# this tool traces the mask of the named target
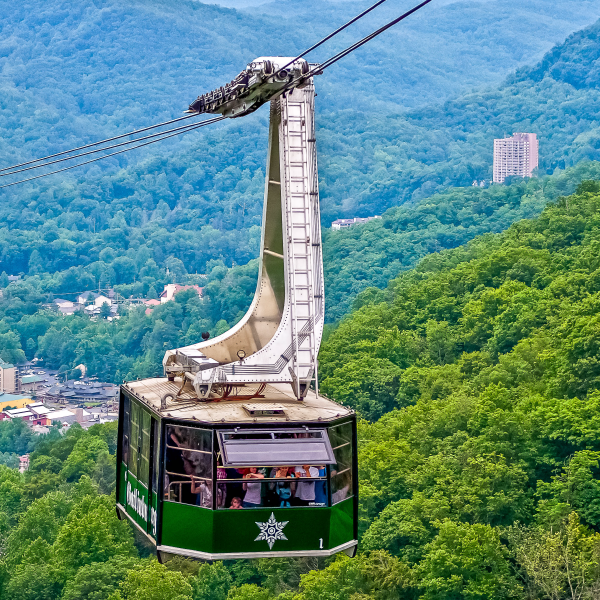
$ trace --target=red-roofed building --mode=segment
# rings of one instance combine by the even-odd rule
[[[169,284],[164,286],[164,290],[160,295],[160,302],[163,303],[173,300],[175,296],[178,292],[190,289],[195,289],[201,299],[203,295],[203,288],[197,285],[189,285]]]
[[[149,307],[145,310],[145,315],[150,315],[152,311],[154,306],[158,306],[162,303],[160,301],[155,299],[151,299],[144,302],[144,304]]]

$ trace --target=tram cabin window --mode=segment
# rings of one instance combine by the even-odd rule
[[[352,467],[353,463],[352,423],[347,423],[327,429],[335,457],[335,464],[330,467],[331,479],[331,498],[332,506],[354,495],[353,494]]]
[[[333,464],[335,460],[331,445],[325,429],[316,430],[302,429],[296,429],[267,431],[247,430],[219,431],[218,436],[223,466],[247,467],[259,465],[284,466],[311,464]]]
[[[123,463],[128,464],[130,440],[130,400],[128,396],[124,395],[121,400],[123,404],[123,423],[122,450],[121,459]]]
[[[213,507],[212,463],[213,459],[212,444],[212,431],[178,426],[167,426],[165,440],[165,471],[164,494],[165,500],[211,508]]]
[[[303,506],[318,507],[327,507],[327,465],[295,465],[293,466],[268,466],[233,468],[217,467],[217,509],[239,508],[237,498],[241,503],[241,508],[278,507],[282,508]]]
[[[239,497],[242,508],[310,506],[314,507],[327,506],[328,491],[327,486],[327,465],[335,463],[335,457],[325,429],[311,430],[305,428],[281,430],[231,430],[218,432],[220,454],[217,472],[217,508],[237,508]]]

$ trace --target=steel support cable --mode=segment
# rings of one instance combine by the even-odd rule
[[[0,173],[0,177],[7,177],[22,172],[40,168],[92,154],[105,151],[126,145],[134,144],[144,140],[163,136],[170,133],[179,131],[184,134],[189,129],[194,128],[199,123],[195,123],[186,125],[151,134],[147,136],[142,137],[112,145],[99,148],[82,153],[48,162],[38,165],[29,166],[24,168],[5,173]]]
[[[405,19],[431,2],[433,0],[425,0],[414,7],[360,40],[354,44],[345,49],[311,70],[306,74],[300,76],[288,83],[283,90],[284,92],[300,83],[321,72],[339,60],[370,41],[388,29]]]
[[[291,61],[279,69],[279,73],[284,70],[298,60],[322,45],[324,43],[363,17],[388,0],[379,0],[379,1],[343,25],[297,56]]]
[[[60,169],[25,179],[7,184],[1,185],[0,189],[26,182],[58,173],[91,163],[126,152],[140,148],[147,145],[161,141],[164,139],[182,134],[219,121],[226,119],[227,117],[220,116],[215,118],[204,121],[191,126],[184,131],[179,131],[149,141],[132,148],[128,148],[102,156]]]
[[[113,141],[132,135],[138,134],[146,131],[171,124],[197,116],[195,113],[150,126],[146,127],[99,141],[75,148],[57,153],[41,158],[35,159],[8,167],[2,168],[0,170],[2,172],[53,158],[66,154]]]

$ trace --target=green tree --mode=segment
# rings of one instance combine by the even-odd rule
[[[107,317],[111,316],[111,307],[110,303],[106,302],[105,302],[101,305],[99,314],[102,319],[106,319]]]
[[[34,275],[45,272],[44,266],[40,252],[36,249],[34,249],[31,254],[29,260],[28,265],[28,269],[29,273]]]
[[[540,499],[537,509],[538,513],[538,521],[547,525],[560,524],[569,513],[574,509],[583,520],[596,529],[600,528],[600,481],[595,477],[600,461],[600,452],[580,451],[575,453],[564,468],[561,474],[552,477],[552,482],[538,482],[537,493]]]
[[[12,520],[16,520],[23,496],[23,477],[19,472],[4,465],[0,465],[0,511],[8,515]]]
[[[18,454],[12,453],[7,453],[9,452],[4,453],[0,452],[0,464],[7,466],[10,468],[14,469],[18,468],[20,463]]]
[[[68,580],[63,591],[61,600],[107,600],[109,596],[119,588],[119,584],[125,580],[129,571],[139,568],[140,564],[137,558],[118,556],[111,558],[104,562],[96,562],[85,565],[80,568],[72,579]]]
[[[180,572],[170,571],[164,566],[155,561],[128,572],[126,579],[119,585],[119,590],[110,596],[108,600],[192,600],[192,587],[186,578]]]
[[[108,496],[85,496],[72,510],[58,533],[54,546],[56,558],[62,563],[66,577],[74,574],[82,566],[96,562],[103,562],[114,556],[132,557],[136,555],[132,533],[127,523],[118,520],[114,510],[114,501]]]
[[[196,576],[190,580],[193,590],[193,600],[226,600],[229,591],[233,582],[233,578],[228,570],[221,561],[212,563],[202,563],[199,568]]]
[[[478,524],[457,523],[447,520],[439,524],[439,533],[424,549],[424,558],[415,569],[415,576],[424,598],[428,600],[454,598],[466,599],[503,598],[519,597],[520,593],[519,586],[511,574],[508,559],[508,553],[500,541],[498,532],[489,526]]]
[[[574,600],[593,597],[597,592],[600,579],[600,535],[581,525],[577,513],[573,512],[556,527],[546,529],[542,527],[528,528],[516,526],[508,530],[507,534],[522,574],[527,591],[533,596],[549,598],[567,598]]]
[[[399,382],[403,371],[386,358],[370,358],[351,360],[338,369],[327,379],[322,387],[324,393],[329,395],[340,402],[356,409],[363,418],[374,421],[396,407],[396,396],[399,390]]]
[[[110,457],[107,443],[102,438],[85,435],[80,438],[75,444],[70,454],[63,464],[60,474],[69,481],[75,480],[84,475],[92,475],[97,468],[100,461],[104,464],[110,463]]]
[[[32,450],[34,445],[34,434],[22,419],[12,419],[0,421],[0,451],[14,453],[21,455],[26,453]]]
[[[302,576],[300,586],[300,593],[303,600],[346,600],[356,593],[364,593],[366,584],[358,562],[353,561],[342,555],[335,560],[328,568],[322,571],[312,571]]]
[[[25,361],[25,354],[22,349],[19,337],[15,332],[8,330],[10,331],[1,332],[3,323],[0,321],[0,358],[8,363],[17,364]]]
[[[229,600],[272,600],[273,597],[269,590],[262,588],[255,584],[244,584],[239,587],[234,587],[230,589],[227,598]]]
[[[60,590],[60,585],[56,582],[52,568],[48,563],[38,561],[35,563],[21,564],[16,567],[5,587],[4,593],[6,598],[17,600],[56,600]]]
[[[60,591],[60,583],[57,577],[57,570],[53,565],[53,553],[51,545],[45,540],[41,538],[37,538],[23,551],[22,562],[14,565],[10,573],[10,577],[5,587],[7,597],[22,600],[32,600],[39,597],[45,600],[52,600],[57,597]]]
[[[6,562],[13,567],[23,561],[23,557],[32,544],[42,541],[52,547],[72,508],[73,500],[64,492],[56,491],[47,493],[41,498],[37,499],[31,503],[20,517],[17,525],[11,530],[6,542],[7,557]]]

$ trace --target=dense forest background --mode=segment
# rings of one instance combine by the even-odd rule
[[[112,381],[157,374],[164,349],[198,341],[201,332],[221,333],[237,321],[248,307],[255,287],[257,267],[255,260],[260,236],[259,211],[264,177],[256,159],[259,147],[238,165],[222,168],[214,163],[209,171],[183,163],[186,152],[151,158],[110,175],[89,176],[82,184],[66,179],[59,188],[48,182],[35,192],[9,187],[10,201],[0,202],[0,268],[5,274],[25,273],[24,278],[8,287],[6,275],[0,276],[3,297],[0,301],[0,353],[6,360],[17,361],[38,356],[48,367],[67,369],[84,361],[91,373]],[[595,66],[600,56],[600,22],[573,35],[546,54],[537,66],[521,68],[496,89],[475,96],[473,92],[440,106],[406,112],[400,117],[387,116],[386,131],[395,153],[411,135],[410,159],[415,169],[419,138],[442,139],[440,126],[464,140],[451,143],[453,156],[471,175],[474,143],[491,147],[492,131],[486,130],[495,119],[514,118],[519,111],[528,116],[523,128],[541,131],[542,156],[551,156],[553,144],[561,166],[568,161],[576,166],[559,168],[530,181],[490,187],[453,187],[451,178],[437,186],[446,190],[425,198],[394,196],[393,207],[384,212],[382,219],[348,231],[324,231],[327,321],[334,322],[364,301],[355,297],[368,287],[385,287],[388,281],[429,253],[458,246],[483,233],[501,231],[516,220],[537,215],[549,201],[573,192],[582,180],[598,178],[598,163],[585,161],[597,155],[595,136],[597,83]],[[79,316],[64,318],[41,308],[57,296],[72,299],[81,291],[112,286],[125,298],[155,298],[166,282],[204,284],[205,301],[186,296],[147,315],[143,309],[122,310],[119,323],[93,322]],[[385,155],[392,173],[386,175],[391,186],[402,187],[402,177],[411,176],[398,156]],[[431,163],[421,176],[433,182],[432,169],[450,170],[449,162],[436,161],[435,149],[424,141],[422,159]],[[222,157],[232,157],[235,147],[219,130],[210,139]],[[339,162],[339,177],[346,183],[359,173],[350,159]],[[371,133],[365,129],[356,145],[365,158],[380,155],[367,142]],[[348,133],[335,141],[335,152],[342,156],[354,138]],[[378,199],[388,192],[364,175]],[[240,131],[251,128],[250,122],[234,123]],[[346,111],[334,110],[330,122]],[[420,131],[407,126],[421,121]],[[543,124],[548,125],[548,139],[544,139]],[[367,172],[382,174],[372,164]],[[577,154],[568,140],[579,143]],[[322,189],[329,182],[326,167]],[[397,193],[407,194],[410,184]],[[392,130],[393,119],[401,129]],[[541,93],[544,99],[527,95]]]
[[[539,217],[514,223],[505,233],[483,235],[456,249],[427,256],[383,290],[362,292],[363,306],[344,319],[324,344],[320,356],[322,389],[335,399],[356,409],[363,419],[359,431],[360,525],[361,554],[355,559],[339,556],[327,561],[283,559],[204,564],[177,559],[162,567],[151,557],[126,523],[117,521],[114,511],[116,424],[96,425],[87,432],[74,425],[65,436],[53,430],[45,436],[34,436],[22,421],[0,422],[0,459],[8,464],[13,452],[31,451],[31,468],[24,474],[0,464],[0,581],[2,597],[18,600],[323,600],[415,598],[430,600],[595,598],[600,584],[600,426],[599,310],[600,294],[600,182],[586,181],[572,194],[549,205]]]
[[[598,304],[600,300],[600,168],[597,140],[599,23],[577,33],[542,56],[553,43],[600,14],[599,2],[494,1],[495,22],[488,2],[444,2],[438,12],[423,13],[407,28],[321,80],[319,141],[324,224],[336,217],[383,213],[383,219],[348,231],[327,231],[324,237],[329,322],[320,356],[322,390],[359,413],[360,553],[357,559],[244,561],[204,564],[177,559],[162,567],[114,512],[115,423],[36,436],[20,421],[0,422],[0,597],[15,600],[337,600],[589,599],[600,590],[600,382]],[[196,341],[205,329],[217,335],[238,320],[250,301],[255,287],[266,119],[261,112],[245,122],[226,125],[191,140],[165,145],[161,153],[129,158],[63,178],[2,192],[0,199],[0,357],[12,361],[39,356],[47,366],[65,369],[81,362],[102,379],[115,381],[157,373],[164,349]],[[306,18],[316,39],[336,19],[358,12],[356,3],[281,2],[242,12],[190,2],[83,2],[74,7],[54,1],[0,6],[1,155],[10,162],[148,124],[147,117],[170,118],[201,91],[232,77],[250,56],[304,47],[306,32],[287,24]],[[204,283],[205,300],[188,291],[146,316],[144,308],[123,309],[119,322],[60,316],[41,307],[56,297],[111,284],[124,296],[156,297],[165,282]],[[487,188],[469,187],[472,180],[489,178],[492,137],[523,128],[540,135],[543,160],[540,178]],[[31,453],[31,469],[22,475],[15,469],[18,454]],[[25,274],[10,285],[6,274]]]
[[[215,335],[222,333],[241,318],[252,300],[256,285],[257,261],[228,269],[221,261],[210,261],[206,279],[187,272],[183,260],[169,258],[159,266],[152,256],[180,240],[159,235],[145,240],[145,245],[124,252],[120,241],[139,235],[136,229],[123,225],[120,229],[112,227],[97,244],[98,259],[86,267],[74,267],[49,276],[41,265],[37,274],[8,285],[7,276],[0,276],[0,288],[5,287],[0,302],[0,354],[5,360],[15,362],[38,357],[50,368],[65,370],[82,363],[86,365],[90,374],[115,382],[160,374],[164,350],[200,341],[203,330]],[[369,300],[377,291],[369,288],[384,288],[389,280],[415,265],[419,259],[433,252],[456,247],[483,233],[502,231],[515,221],[539,214],[546,204],[562,195],[572,193],[583,180],[600,178],[600,162],[585,162],[575,167],[549,176],[488,188],[456,188],[410,205],[387,211],[380,220],[350,230],[326,231],[323,242],[328,321],[333,321]],[[181,292],[174,301],[161,305],[147,315],[145,306],[121,307],[119,321],[92,320],[83,315],[64,316],[40,306],[56,297],[74,298],[73,292],[109,285],[125,297],[136,296],[156,297],[164,284],[173,280],[204,285],[204,297],[201,301],[193,291]],[[39,253],[40,264],[57,242],[48,230],[47,251]]]
[[[324,226],[339,217],[380,214],[389,207],[490,176],[492,139],[522,127],[534,127],[542,139],[543,172],[598,157],[591,135],[595,126],[585,115],[593,113],[597,92],[593,78],[576,88],[551,73],[535,86],[526,83],[496,84],[520,65],[533,63],[568,33],[600,17],[600,0],[568,0],[559,8],[542,0],[499,0],[490,14],[489,2],[445,2],[424,11],[398,29],[335,66],[318,80],[318,139]],[[0,4],[0,126],[3,132],[0,149],[4,165],[58,151],[177,116],[200,93],[231,79],[256,55],[297,52],[364,7],[363,3],[280,2],[244,12],[188,1],[83,1],[76,5],[54,0],[44,3]],[[153,258],[161,268],[169,257],[182,260],[189,272],[205,273],[211,259],[243,265],[256,255],[256,228],[260,223],[266,144],[266,110],[252,116],[196,134],[42,180],[0,190],[0,270],[12,275],[33,271],[54,272],[94,262],[108,235],[126,225],[137,231],[140,246],[150,237],[163,237]],[[386,5],[313,58],[320,61],[409,4]],[[477,85],[478,90],[442,106],[438,101],[454,98]],[[595,53],[595,29],[583,35]],[[128,239],[122,249],[136,248],[137,241]],[[577,123],[569,114],[578,111]]]

